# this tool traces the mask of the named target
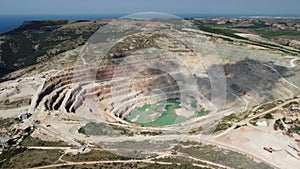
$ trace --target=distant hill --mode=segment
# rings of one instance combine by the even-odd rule
[[[84,44],[91,35],[98,29],[105,24],[105,21],[94,21],[80,20],[76,21],[70,20],[49,20],[45,21],[26,21],[19,27],[0,36],[0,78],[8,73],[19,69],[42,61],[58,54],[75,48],[79,46]]]

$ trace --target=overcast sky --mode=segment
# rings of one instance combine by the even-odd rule
[[[128,14],[138,12],[162,12],[174,14],[243,14],[258,15],[262,14],[269,15],[267,14],[276,15],[300,15],[300,0],[0,0],[0,14]]]

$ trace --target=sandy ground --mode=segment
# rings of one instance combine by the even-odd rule
[[[258,128],[255,128],[250,126],[246,126],[232,131],[220,137],[216,138],[216,141],[221,142],[230,146],[236,147],[243,150],[261,157],[263,159],[269,163],[271,163],[281,168],[290,168],[292,169],[300,167],[300,159],[295,150],[294,150],[287,145],[291,144],[300,149],[299,145],[296,144],[296,142],[292,142],[293,139],[283,135],[279,132],[270,132],[272,131],[267,132]],[[276,152],[270,153],[262,148],[264,147],[272,147]],[[287,153],[288,152],[292,154],[296,156],[294,157]],[[298,157],[297,160],[295,157]]]

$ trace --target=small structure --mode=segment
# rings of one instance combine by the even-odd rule
[[[24,122],[30,118],[32,114],[30,113],[24,113],[26,114],[22,114],[20,117],[20,122]]]
[[[78,153],[84,153],[86,151],[86,147],[84,146],[83,146],[79,148]]]
[[[12,139],[5,137],[0,137],[1,148],[3,149],[8,148],[9,144],[7,143]]]
[[[92,150],[86,145],[83,146],[79,147],[78,152],[79,154],[86,153]]]
[[[273,151],[273,149],[271,147],[267,148],[269,147],[264,147],[262,148],[270,153],[274,152]]]
[[[290,118],[286,118],[284,121],[285,124],[292,124],[293,122],[294,121]]]
[[[33,126],[37,126],[41,123],[40,120],[35,120],[32,122]]]
[[[300,105],[296,104],[292,104],[290,107],[290,110],[293,111],[300,111]]]
[[[268,125],[268,123],[264,120],[262,121],[257,121],[256,124],[257,126],[262,127],[267,127]]]

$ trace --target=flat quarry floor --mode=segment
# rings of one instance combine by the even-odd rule
[[[272,131],[273,132],[268,131],[266,132],[263,127],[258,127],[246,126],[235,130],[233,130],[228,133],[217,138],[216,140],[227,146],[231,147],[235,147],[240,152],[246,152],[254,156],[259,157],[269,163],[273,164],[279,168],[299,168],[300,162],[297,156],[296,151],[292,149],[289,145],[294,145],[293,138],[288,138],[290,137],[284,135],[280,132]],[[271,147],[275,150],[272,154],[262,148],[265,147]]]

